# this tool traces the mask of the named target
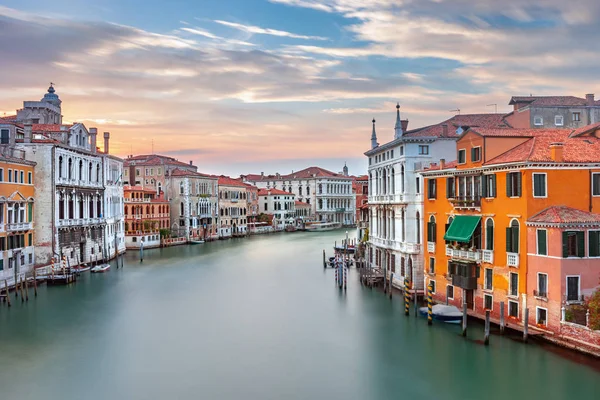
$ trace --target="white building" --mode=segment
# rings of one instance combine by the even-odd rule
[[[118,254],[125,252],[126,247],[125,240],[124,190],[123,187],[123,160],[117,157],[109,155],[109,140],[110,136],[109,132],[104,132],[104,184],[105,188],[104,193],[104,212],[103,216],[106,222],[106,227],[104,231],[104,238],[107,258],[112,259]]]
[[[456,150],[455,143],[460,133],[472,126],[503,127],[502,114],[458,115],[441,123],[413,130],[406,131],[408,121],[401,121],[398,107],[393,139],[382,145],[378,144],[374,119],[371,140],[371,149],[364,154],[368,157],[369,194],[368,198],[370,227],[369,231],[368,260],[371,266],[385,268],[387,274],[394,272],[394,284],[399,287],[404,287],[404,278],[409,278],[413,285],[419,292],[424,290],[423,241],[422,227],[424,219],[429,220],[430,216],[423,216],[422,179],[417,171],[428,165],[441,159],[454,159]]]
[[[352,179],[348,174],[346,166],[343,173],[335,173],[319,167],[310,167],[287,175],[276,174],[272,175],[242,175],[243,180],[263,189],[276,189],[295,194],[297,200],[311,205],[311,219],[322,221],[337,222],[347,225],[355,225],[355,196],[352,190]]]
[[[295,194],[276,189],[259,189],[258,193],[259,201],[259,212],[264,214],[273,215],[273,227],[277,230],[282,230],[289,225],[295,226],[295,220],[296,211],[295,204]]]

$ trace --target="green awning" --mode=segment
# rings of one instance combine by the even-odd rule
[[[459,215],[455,216],[446,233],[444,236],[444,240],[448,241],[469,242],[476,228],[480,221],[481,217],[477,216],[471,216]]]

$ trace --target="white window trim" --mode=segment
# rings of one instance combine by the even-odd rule
[[[546,319],[545,324],[542,325],[548,327],[548,319],[549,315],[548,313],[548,309],[544,307],[536,306],[536,325],[538,325],[540,324],[538,318],[538,310],[542,309],[543,310],[546,312]]]
[[[507,303],[508,308],[507,310],[507,314],[510,318],[510,304],[513,303],[517,305],[517,314],[516,318],[520,318],[520,306],[519,301],[512,300],[508,300],[508,305]]]
[[[581,295],[581,275],[566,275],[565,278],[565,301],[568,303],[578,303],[580,302],[579,298]],[[568,278],[570,278],[571,277],[577,277],[578,279],[578,299],[576,300],[567,300],[568,296]]]
[[[534,116],[533,120],[534,122],[534,126],[543,126],[543,117],[539,116]],[[536,123],[537,118],[538,119],[540,120],[540,124]]]
[[[466,163],[466,149],[459,149],[457,155],[457,161],[459,165],[467,164]],[[460,153],[463,152],[464,152],[465,156],[464,157],[464,162],[461,163],[460,160]]]
[[[430,256],[429,259],[428,268],[427,270],[428,274],[432,274],[435,275],[436,263],[436,257],[434,256]],[[435,271],[431,272],[431,260],[433,260],[434,270]]]
[[[532,193],[534,198],[547,198],[548,196],[548,186],[547,173],[535,172],[533,173],[532,174]],[[545,176],[544,181],[544,195],[542,196],[536,196],[535,193],[535,175],[543,175]]]
[[[494,306],[493,295],[488,293],[484,293],[483,299],[484,301],[484,309],[487,310],[485,307],[485,298],[486,296],[491,297],[492,301],[491,302],[492,307],[488,310],[493,311]]]
[[[572,112],[572,120],[576,122],[582,121],[581,120],[581,112]],[[577,115],[577,119],[575,119],[575,115]]]
[[[546,299],[548,296],[548,288],[549,284],[548,273],[538,272],[536,276],[537,280],[536,281],[536,289],[538,293],[540,292],[539,281],[539,276],[541,275],[545,275],[546,277]],[[537,297],[542,297],[540,296],[534,296]]]
[[[479,159],[477,160],[471,160],[471,162],[481,162],[482,160],[482,150],[481,146],[475,146],[471,148],[473,149],[477,149],[478,147],[479,151]]]
[[[554,122],[555,126],[564,126],[564,116],[560,115],[555,115],[554,119],[556,120]],[[560,118],[561,120],[561,124],[557,123],[557,118]]]
[[[430,279],[429,282],[428,287],[429,285],[429,284],[433,283],[433,287],[432,294],[435,294],[436,292],[437,287],[436,282],[434,279]]]
[[[519,274],[514,272],[509,272],[509,297],[517,298],[519,295]],[[517,293],[516,295],[512,295],[512,276],[513,274],[517,275]]]
[[[592,173],[592,178],[591,183],[592,187],[591,188],[591,192],[593,197],[600,197],[600,194],[596,195],[592,194],[594,193],[593,189],[594,189],[593,185],[594,179],[594,175],[600,175],[600,172],[596,172]]]
[[[536,229],[536,255],[539,256],[547,257],[548,255],[548,254],[543,255],[539,253],[539,244],[538,240],[539,240],[538,236],[538,232],[540,231],[544,231],[546,236],[546,253],[548,253],[549,248],[548,247],[548,234],[547,229]]]
[[[448,285],[447,283],[446,288],[446,295],[448,300],[454,300],[454,289],[453,285]],[[448,296],[448,287],[453,287],[452,293],[452,297]]]
[[[484,247],[487,247],[487,223],[490,219],[492,221],[492,225],[493,233],[494,236],[496,235],[495,224],[495,222],[492,217],[488,217],[485,221],[484,230],[484,235],[483,235],[485,240],[484,245]],[[495,237],[494,237],[492,242],[492,249],[488,249],[486,248],[482,250],[484,250],[493,252],[495,249],[495,245],[494,240],[495,242]]]
[[[484,291],[493,291],[493,268],[484,268]],[[491,289],[487,289],[487,285],[486,272],[488,269],[491,270],[492,270],[492,276]]]

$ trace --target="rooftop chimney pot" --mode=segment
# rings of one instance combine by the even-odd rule
[[[595,102],[595,95],[593,94],[586,94],[586,102],[588,106],[593,106]]]
[[[558,142],[554,142],[550,144],[550,155],[552,160],[559,163],[564,161],[563,153],[564,147],[564,143]]]
[[[447,137],[448,135],[448,124],[442,124],[442,137]]]
[[[109,154],[109,146],[110,132],[104,132],[104,152],[105,154]],[[96,146],[94,146],[93,151],[96,151]]]

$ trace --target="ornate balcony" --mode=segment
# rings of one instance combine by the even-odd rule
[[[494,260],[494,254],[493,250],[482,250],[482,261],[486,263],[493,264]]]
[[[31,222],[24,222],[20,223],[10,223],[6,224],[6,229],[8,232],[19,231],[25,231],[30,230],[32,226]]]
[[[481,205],[481,196],[462,196],[452,199],[448,200],[453,204],[454,208],[459,209],[480,209]]]
[[[446,248],[446,255],[454,259],[461,260],[476,262],[481,262],[481,250],[466,250],[454,249],[448,246]]]
[[[396,203],[400,204],[405,202],[403,194],[388,194],[386,195],[368,195],[368,203],[371,204],[396,204]]]
[[[519,267],[519,254],[517,253],[507,253],[507,266],[512,267]]]
[[[434,242],[427,242],[427,248],[429,253],[435,253],[436,247],[436,243]]]

